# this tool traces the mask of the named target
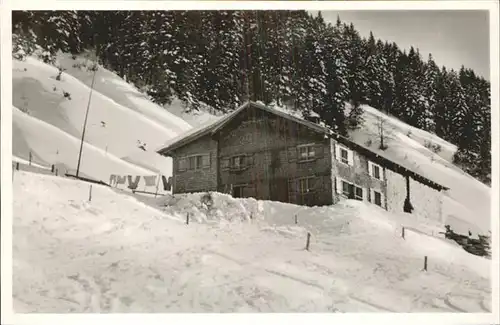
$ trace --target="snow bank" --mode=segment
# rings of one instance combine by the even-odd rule
[[[167,213],[185,220],[189,212],[191,222],[215,224],[224,223],[258,223],[262,226],[261,230],[283,235],[296,236],[303,236],[307,230],[319,238],[328,238],[332,236],[363,235],[371,235],[378,232],[384,233],[395,238],[401,237],[402,228],[405,228],[405,243],[420,253],[425,254],[449,263],[456,263],[464,267],[469,267],[480,276],[490,277],[490,260],[469,254],[453,241],[444,239],[443,230],[440,223],[426,218],[416,218],[415,215],[389,213],[382,209],[354,200],[346,200],[333,207],[304,207],[290,204],[268,201],[258,201],[254,199],[236,199],[227,194],[215,193],[195,193],[193,194],[178,194],[160,199],[149,203],[160,207]],[[294,223],[297,215],[297,224]]]

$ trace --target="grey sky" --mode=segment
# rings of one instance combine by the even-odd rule
[[[371,30],[376,38],[396,42],[401,49],[409,49],[411,45],[419,49],[422,56],[426,61],[429,52],[432,54],[437,64],[458,70],[462,64],[467,68],[471,68],[478,74],[489,80],[490,65],[489,60],[489,11],[472,10],[426,11],[422,10],[416,11],[386,10],[382,11],[321,11],[326,21],[334,23],[338,14],[343,22],[352,22],[362,36],[368,36]]]

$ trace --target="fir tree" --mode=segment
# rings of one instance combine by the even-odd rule
[[[423,93],[426,100],[421,124],[423,129],[430,132],[435,132],[435,119],[434,115],[436,111],[437,99],[437,93],[438,87],[437,87],[440,70],[434,61],[432,56],[433,55],[429,54],[427,62],[424,68],[423,85]]]
[[[366,102],[366,91],[368,87],[368,84],[365,71],[363,69],[364,60],[363,59],[363,42],[359,34],[355,29],[352,23],[349,25],[344,25],[342,41],[345,42],[346,54],[348,74],[349,92],[349,96],[352,106],[356,108],[361,104]]]
[[[390,98],[392,94],[394,86],[392,76],[389,70],[389,66],[383,52],[383,43],[380,41],[376,42],[372,33],[370,33],[370,37],[366,43],[366,56],[364,68],[366,72],[368,86],[367,89],[367,100],[370,105],[377,108],[388,112],[390,108]],[[387,100],[385,96],[389,97]]]
[[[329,25],[324,31],[323,45],[324,59],[320,64],[326,75],[325,82],[326,90],[320,94],[320,101],[317,109],[320,117],[333,131],[342,135],[347,135],[347,130],[356,128],[359,122],[358,117],[353,114],[346,117],[345,103],[348,98],[349,92],[349,85],[347,79],[347,69],[345,49],[338,45],[340,43],[339,34],[336,29]]]

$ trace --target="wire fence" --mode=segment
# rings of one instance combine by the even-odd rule
[[[55,165],[48,164],[44,162],[36,161],[30,153],[28,160],[17,158],[13,158],[12,165],[13,172],[18,171],[26,171],[44,174],[59,174],[59,170],[57,169]]]
[[[13,182],[15,177],[14,174],[18,171],[23,171],[41,174],[65,177],[77,178],[84,181],[101,184],[110,186],[104,182],[83,177],[75,177],[76,170],[68,168],[66,165],[61,163],[51,164],[45,162],[37,159],[35,155],[30,151],[28,153],[26,158],[22,157],[13,157],[12,162]]]

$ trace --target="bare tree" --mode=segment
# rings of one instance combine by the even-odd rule
[[[377,120],[378,131],[380,139],[380,144],[379,149],[384,150],[388,148],[386,144],[384,142],[385,137],[384,134],[384,125],[386,121],[383,117],[379,116],[378,115]]]

